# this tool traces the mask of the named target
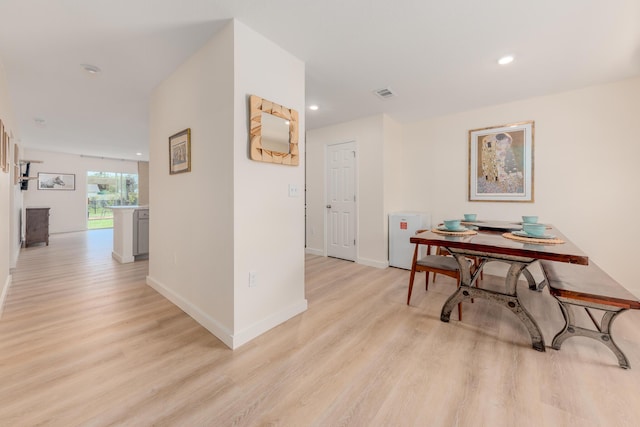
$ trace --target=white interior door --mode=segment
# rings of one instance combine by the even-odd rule
[[[331,145],[327,146],[327,203],[326,207],[327,215],[327,255],[333,257],[354,261],[356,260],[356,196],[355,192],[356,162],[356,146],[354,142]]]

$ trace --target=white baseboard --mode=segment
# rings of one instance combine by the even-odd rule
[[[13,252],[10,267],[12,269],[16,268],[20,253],[22,246],[22,241],[20,244],[16,246],[14,251]]]
[[[379,261],[363,258],[357,258],[355,261],[356,263],[377,268],[383,269],[389,267],[388,261]],[[305,248],[305,253],[308,254],[322,256],[326,256],[323,250],[319,249],[309,248]]]
[[[234,340],[233,335],[229,329],[225,327],[195,306],[190,302],[184,298],[168,288],[158,281],[147,275],[146,283],[182,310],[219,339],[230,348],[234,349]]]
[[[303,299],[278,312],[273,314],[258,322],[233,335],[233,350],[257,337],[271,329],[307,310],[308,305],[306,299]]]
[[[12,276],[13,275],[9,274],[4,284],[4,286],[1,293],[0,294],[0,319],[2,316],[4,305],[5,300],[8,293],[9,288],[12,282]]]
[[[130,263],[135,261],[135,257],[131,256],[132,257],[125,257],[119,254],[114,251],[112,251],[112,257],[121,263]]]
[[[357,258],[356,263],[377,268],[383,269],[389,267],[389,265],[388,261],[380,261],[372,260],[364,258]]]
[[[324,251],[321,249],[309,248],[305,248],[305,253],[308,254],[322,256],[324,256]]]
[[[219,339],[231,349],[235,349],[289,319],[305,311],[308,305],[306,298],[246,328],[238,333],[234,334],[227,328],[222,325],[216,320],[205,313],[184,298],[168,288],[160,282],[149,276],[146,276],[146,283],[186,313]]]

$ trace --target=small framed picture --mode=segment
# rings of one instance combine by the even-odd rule
[[[170,174],[177,174],[191,171],[191,166],[190,127],[169,137],[169,152]]]
[[[4,123],[0,119],[0,169],[4,172],[8,172],[8,155],[9,157],[8,148],[7,137],[4,126]]]
[[[38,190],[75,190],[75,174],[49,173],[38,173]]]
[[[534,122],[528,121],[469,131],[469,201],[514,202],[533,202],[534,173],[533,162]]]
[[[20,160],[19,151],[19,147],[17,144],[13,144],[14,161],[13,164],[14,186],[20,184],[21,180],[21,175],[20,170],[21,172]]]

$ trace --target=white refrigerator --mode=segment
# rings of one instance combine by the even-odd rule
[[[406,269],[411,269],[411,266],[415,245],[410,243],[409,239],[415,234],[417,230],[431,228],[430,214],[418,212],[398,212],[389,214],[389,241],[388,245],[389,249],[389,265],[395,267]]]

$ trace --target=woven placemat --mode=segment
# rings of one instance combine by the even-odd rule
[[[553,244],[562,244],[566,241],[556,238],[548,239],[539,238],[525,237],[518,236],[511,233],[505,233],[501,235],[508,239],[514,240],[525,243],[542,244],[540,245]]]
[[[446,231],[440,230],[434,227],[431,231],[437,234],[445,235],[458,236],[466,236],[473,235],[477,234],[477,231],[473,230],[469,230],[457,232],[451,231]]]

